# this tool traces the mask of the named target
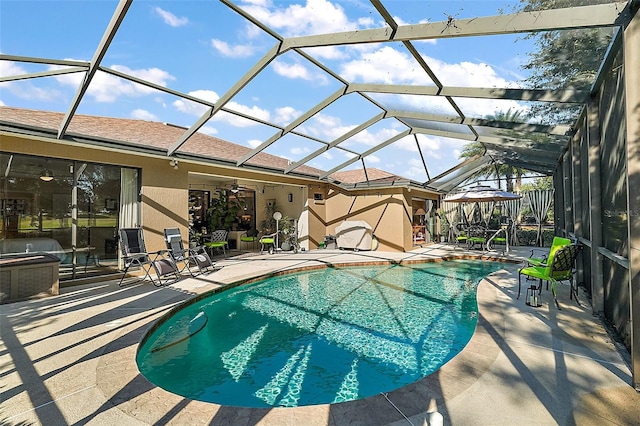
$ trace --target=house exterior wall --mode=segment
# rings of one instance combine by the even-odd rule
[[[170,166],[167,158],[116,151],[53,140],[2,135],[2,151],[139,168],[141,172],[141,224],[145,232],[145,240],[150,251],[165,248],[163,230],[168,227],[178,227],[186,240],[188,233],[188,193],[190,185],[206,182],[207,176],[237,179],[238,183],[256,187],[256,225],[265,219],[265,206],[268,201],[275,200],[282,214],[299,221],[299,243],[307,250],[318,248],[326,235],[335,235],[335,228],[345,220],[363,220],[370,224],[379,244],[378,250],[397,251],[407,251],[413,249],[411,198],[416,196],[416,190],[412,193],[401,187],[349,191],[332,185],[313,183],[294,177],[269,175],[269,174],[191,162],[181,160],[177,169]],[[420,196],[437,200],[437,195],[426,192]]]
[[[373,233],[379,244],[378,250],[389,251],[408,251],[413,248],[411,199],[413,195],[404,188],[388,188],[364,191],[346,191],[333,186],[327,193],[326,206],[326,233],[330,235],[336,235],[336,227],[346,220],[361,220],[367,222],[373,229]]]
[[[326,185],[310,185],[308,191],[308,195],[305,212],[307,217],[308,235],[302,237],[303,246],[307,249],[316,249],[323,240],[325,235],[327,235],[326,219],[327,203],[327,192]],[[321,200],[315,199],[314,194],[320,194]]]

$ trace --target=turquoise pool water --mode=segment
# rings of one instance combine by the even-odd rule
[[[279,276],[220,292],[185,307],[174,314],[145,339],[137,354],[138,368],[151,382],[171,392],[193,399],[226,405],[252,407],[297,406],[342,402],[366,397],[396,389],[431,374],[462,350],[473,334],[477,320],[476,288],[479,281],[488,274],[501,268],[501,264],[483,261],[449,261],[438,263],[324,269]]]

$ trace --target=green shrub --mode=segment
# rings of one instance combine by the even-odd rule
[[[519,245],[524,246],[536,246],[536,241],[537,229],[534,227],[530,228],[519,228],[517,232],[518,239]],[[554,229],[543,228],[542,233],[543,237],[544,247],[550,247],[554,236]]]

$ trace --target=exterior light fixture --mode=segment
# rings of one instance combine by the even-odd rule
[[[173,167],[173,168],[177,170],[178,168],[178,160],[176,159],[171,159],[169,163],[169,165]]]
[[[239,192],[239,189],[237,184],[233,184],[231,187],[231,192],[235,194]]]
[[[43,169],[40,175],[40,179],[45,182],[48,182],[53,180],[54,178],[52,172],[48,169]]]

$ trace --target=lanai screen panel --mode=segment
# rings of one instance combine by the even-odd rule
[[[293,140],[301,136],[288,126],[298,118],[316,116],[319,104],[349,93],[368,99],[390,119],[403,118],[426,119],[418,114],[446,115],[450,121],[480,118],[521,105],[516,98],[486,96],[486,89],[576,89],[576,83],[555,80],[524,83],[529,73],[519,66],[534,47],[530,31],[558,30],[567,40],[591,30],[565,28],[579,26],[611,26],[626,6],[626,2],[580,1],[562,3],[566,8],[575,5],[583,7],[531,13],[518,13],[522,3],[393,1],[349,2],[238,2],[166,1],[156,5],[141,1],[82,3],[61,0],[39,3],[39,8],[28,7],[29,2],[9,2],[2,7],[3,51],[0,57],[3,67],[3,101],[4,105],[64,113],[65,118],[55,137],[64,138],[74,114],[156,121],[186,128],[169,146],[169,155],[181,154],[189,139],[202,132],[236,143],[251,150],[237,162],[237,167],[250,164],[256,153],[271,146],[269,140],[280,132],[291,133]],[[598,51],[590,63],[577,70],[582,86],[589,86],[605,52]],[[560,44],[553,56],[554,62],[562,63],[564,58],[582,57],[568,44]],[[336,116],[345,127],[362,124],[352,111],[345,110]],[[85,67],[87,79],[82,81],[55,68]],[[571,124],[574,114],[559,118],[541,114],[540,122]],[[595,33],[594,39],[611,38],[614,30],[607,28]],[[460,88],[480,89],[471,99],[459,95]],[[434,145],[431,152],[443,158],[448,155]],[[26,74],[32,74],[22,82],[9,78]],[[583,5],[601,3],[602,7],[585,9]],[[375,153],[370,150],[357,151],[366,157]],[[246,125],[249,118],[254,118],[258,125]],[[381,148],[389,141],[381,137]],[[402,168],[389,171],[401,175]]]

